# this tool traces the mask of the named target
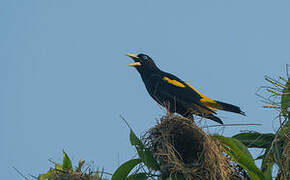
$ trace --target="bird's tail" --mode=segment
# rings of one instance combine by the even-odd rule
[[[244,112],[237,106],[225,103],[219,101],[215,101],[218,105],[219,106],[218,109],[222,110],[236,113],[240,114],[245,115],[245,112]]]
[[[213,115],[214,114],[208,114],[210,115],[206,115],[205,118],[210,119],[218,123],[223,125],[223,121],[219,118]]]

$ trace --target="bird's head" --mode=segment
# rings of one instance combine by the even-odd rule
[[[137,54],[139,55],[131,54],[127,54],[125,55],[131,58],[136,62],[129,64],[129,66],[135,67],[141,75],[142,74],[145,72],[152,72],[157,71],[159,70],[155,63],[154,62],[148,55],[144,54]]]

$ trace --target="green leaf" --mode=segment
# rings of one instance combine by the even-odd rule
[[[124,163],[116,170],[112,176],[111,180],[116,180],[125,179],[133,168],[137,165],[143,161],[140,159],[133,159],[131,160],[130,160]]]
[[[37,179],[39,180],[43,180],[50,179],[53,177],[54,177],[55,173],[56,175],[55,170],[49,170],[48,172],[44,174],[40,174]]]
[[[283,115],[285,119],[288,119],[289,117],[289,113],[288,109],[290,106],[290,78],[288,78],[288,80],[285,86],[287,87],[283,89],[283,92],[281,98],[281,110]]]
[[[146,147],[142,142],[136,135],[126,120],[121,116],[121,117],[129,128],[130,130],[130,143],[135,147],[139,157],[142,161],[148,168],[156,171],[160,169],[158,162],[154,159],[152,152],[147,148]]]
[[[269,165],[274,163],[274,159],[273,154],[272,147],[267,147],[264,153],[265,154],[263,154],[261,159],[262,159],[261,169],[264,174],[267,170]]]
[[[146,180],[147,175],[145,174],[147,173],[136,173],[138,174],[133,174],[127,177],[126,180]]]
[[[279,130],[278,134],[280,137],[285,135],[290,132],[290,121],[287,121],[285,125]]]
[[[144,144],[142,142],[136,135],[133,131],[134,130],[130,129],[130,141],[131,145],[133,145],[136,149],[138,154],[141,159],[144,159],[143,151],[145,148]]]
[[[63,151],[63,169],[66,170],[72,170],[72,163],[70,159],[66,153],[67,152]]]
[[[249,148],[265,148],[269,147],[274,139],[275,135],[271,133],[264,134],[256,132],[248,132],[246,133],[240,133],[233,136],[232,138],[234,138],[238,140],[248,147]]]
[[[214,136],[216,137],[220,140],[223,140],[223,142],[228,142],[233,144],[245,155],[252,160],[254,160],[251,154],[248,149],[243,143],[236,139],[228,137],[220,136]]]
[[[157,162],[154,158],[152,152],[147,148],[145,146],[142,142],[136,135],[133,131],[134,130],[130,129],[130,141],[131,145],[135,146],[137,152],[139,157],[140,157],[146,166],[151,169],[156,171],[160,169],[160,168]]]
[[[254,159],[248,149],[243,143],[236,139],[233,138],[231,139],[239,149],[241,151],[249,158],[252,160],[254,160]]]
[[[254,160],[264,159],[265,158],[265,154],[263,154],[259,156]]]
[[[55,163],[55,169],[58,170],[62,171],[63,169],[62,165],[58,163]]]
[[[276,162],[279,167],[283,167],[282,160],[281,162],[281,157],[283,149],[282,148],[278,143],[274,143],[272,149],[271,149],[274,161]]]
[[[264,172],[265,180],[272,180],[272,168],[274,163],[268,163],[266,171]]]
[[[100,180],[100,176],[98,172],[97,173],[96,171],[95,176],[98,180],[99,177]]]
[[[254,160],[247,154],[250,154],[248,150],[244,150],[247,148],[240,148],[245,145],[243,145],[237,140],[233,138],[215,135],[214,138],[215,138],[220,141],[223,145],[224,152],[231,156],[231,158],[235,161],[248,172],[251,178],[251,179],[258,180],[263,180],[264,178],[264,176],[262,172],[255,164]]]
[[[131,145],[136,146],[141,149],[144,149],[145,147],[141,140],[139,139],[133,131],[134,130],[130,129],[130,141]]]
[[[156,160],[155,160],[151,151],[147,148],[145,148],[144,151],[143,158],[142,160],[147,167],[152,169],[153,170],[157,171],[160,170],[160,167]]]
[[[47,176],[46,178],[46,174],[40,174],[37,179],[40,180],[46,180]]]

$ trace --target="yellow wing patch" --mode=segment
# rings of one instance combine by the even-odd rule
[[[220,105],[215,102],[217,101],[212,100],[214,99],[209,98],[206,96],[197,91],[195,88],[186,82],[183,82],[187,85],[201,96],[202,98],[200,101],[209,108],[213,110],[219,109],[220,107]]]
[[[164,80],[171,84],[175,86],[182,87],[182,88],[186,87],[184,84],[176,80],[171,80],[171,79],[167,77],[163,77],[163,81]]]

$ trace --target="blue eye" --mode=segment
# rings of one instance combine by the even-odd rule
[[[143,56],[143,57],[144,60],[148,60],[148,57],[147,56]]]

